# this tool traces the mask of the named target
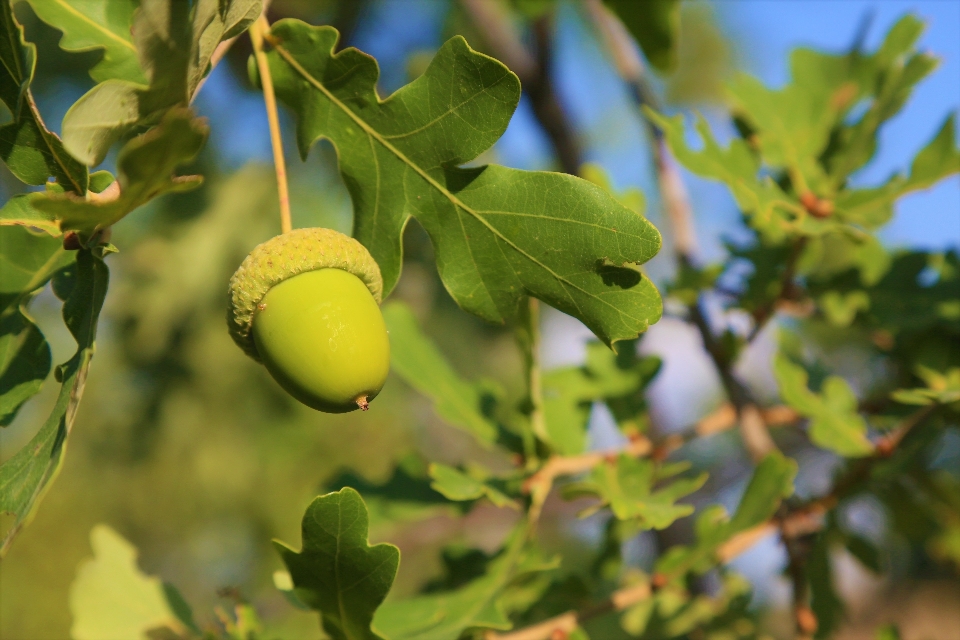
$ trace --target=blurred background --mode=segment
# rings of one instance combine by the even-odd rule
[[[252,247],[280,231],[264,106],[246,78],[249,43],[242,38],[208,80],[194,107],[211,121],[212,138],[189,172],[207,177],[198,191],[164,197],[125,219],[114,228],[111,282],[92,370],[61,475],[0,569],[0,639],[39,640],[69,637],[67,594],[80,560],[91,555],[88,536],[93,524],[106,522],[140,548],[140,567],[176,585],[205,622],[223,587],[235,587],[255,605],[276,637],[322,638],[315,616],[292,609],[272,585],[271,573],[282,566],[269,541],[275,537],[298,546],[300,517],[312,496],[351,483],[369,500],[373,539],[398,543],[404,556],[393,596],[410,594],[441,575],[440,549],[449,544],[494,549],[514,514],[482,505],[463,520],[440,501],[379,502],[377,486],[394,477],[421,474],[425,459],[455,464],[478,454],[467,439],[440,423],[425,400],[393,377],[368,413],[338,416],[316,413],[297,404],[231,342],[224,323],[227,279]],[[678,70],[667,78],[652,77],[668,111],[700,111],[722,141],[734,134],[723,104],[722,82],[737,70],[747,70],[773,86],[786,82],[788,51],[799,45],[842,51],[860,37],[871,50],[898,16],[913,10],[929,23],[920,46],[941,57],[941,66],[883,131],[878,156],[854,179],[869,186],[904,168],[960,101],[960,1],[701,1],[683,2]],[[615,190],[641,189],[646,196],[646,214],[665,235],[665,249],[646,267],[657,283],[670,277],[674,263],[668,229],[663,223],[645,128],[634,103],[575,0],[560,0],[550,28],[553,51],[551,82],[583,153],[581,160],[604,168]],[[381,67],[380,92],[384,97],[418,75],[444,40],[459,32],[480,51],[490,51],[459,3],[451,0],[273,0],[269,18],[292,17],[340,28],[343,45],[353,45],[377,57]],[[893,572],[886,583],[850,559],[839,558],[838,584],[851,606],[843,637],[863,637],[880,622],[899,620],[906,638],[960,638],[960,585],[948,568],[916,560],[886,527],[882,507],[865,500],[847,511],[891,555]],[[509,328],[488,325],[456,309],[436,274],[427,235],[412,221],[406,235],[406,265],[395,296],[411,305],[426,330],[464,377],[494,379],[517,399],[522,395],[521,363]],[[693,329],[668,316],[641,341],[641,350],[662,356],[665,365],[650,391],[651,428],[663,433],[690,425],[723,402],[721,387]],[[351,205],[329,143],[318,144],[304,163],[296,157],[289,117],[285,126],[295,226],[324,226],[350,233]],[[100,54],[65,54],[56,47],[61,34],[38,20],[25,2],[15,12],[40,52],[34,92],[48,126],[56,131],[67,107],[93,85],[86,72]],[[940,251],[960,248],[960,178],[955,176],[928,191],[905,197],[882,236],[887,245]],[[701,256],[706,261],[722,260],[725,240],[744,236],[740,216],[725,187],[683,174],[692,199]],[[783,553],[772,539],[737,560],[735,566],[755,584],[755,600],[774,636],[790,635]],[[560,169],[552,147],[525,95],[504,137],[479,160],[526,169]],[[711,470],[713,479],[697,502],[735,506],[750,468],[734,437],[719,436],[690,453],[697,464]],[[602,520],[576,521],[568,504],[549,504],[544,529],[553,547],[571,555],[570,567],[589,560],[602,538]],[[571,317],[545,311],[543,361],[549,367],[582,363],[590,332]],[[0,435],[0,459],[6,460],[28,441],[55,398],[50,383]],[[31,306],[60,363],[73,353],[74,344],[59,318],[60,304],[48,290]],[[812,495],[822,491],[838,459],[812,449],[802,456],[798,493]],[[774,397],[769,364],[774,335],[745,355],[743,374]],[[593,446],[610,447],[621,437],[604,409],[595,409],[590,426]],[[523,15],[538,11],[536,0],[492,1],[514,19],[521,38],[529,42]],[[650,567],[658,542],[647,534],[628,543],[628,557],[639,566]],[[960,438],[943,441],[941,466],[956,469],[960,463]],[[837,366],[855,379],[865,362],[850,348]],[[0,167],[0,197],[4,202],[23,187]]]

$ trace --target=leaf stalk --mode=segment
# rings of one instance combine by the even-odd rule
[[[287,175],[283,151],[277,104],[269,64],[263,46],[265,35],[270,28],[265,16],[261,14],[260,18],[251,25],[249,31],[260,78],[268,120],[277,183],[280,212],[281,230],[283,234],[292,231],[292,219],[290,207]]]

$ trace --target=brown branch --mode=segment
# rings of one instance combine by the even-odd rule
[[[633,457],[651,456],[655,459],[661,459],[698,437],[708,437],[731,429],[737,425],[738,415],[733,405],[728,402],[700,420],[682,434],[673,434],[656,443],[643,436],[635,436],[626,447],[571,456],[553,456],[535,473],[525,480],[523,491],[531,496],[531,521],[537,521],[543,505],[557,478],[587,472],[602,463],[622,455]],[[800,418],[799,414],[790,407],[780,405],[758,410],[762,420],[772,426],[792,424]]]
[[[868,473],[872,464],[889,456],[911,430],[931,415],[939,407],[932,405],[923,408],[904,418],[898,427],[877,442],[877,451],[873,456],[859,460],[857,465],[840,480],[829,494],[808,502],[788,509],[767,521],[736,534],[716,549],[714,556],[719,563],[725,564],[748,550],[762,540],[778,532],[787,548],[790,561],[789,569],[794,581],[794,609],[799,638],[810,638],[816,629],[816,618],[808,605],[808,590],[802,567],[806,553],[798,541],[823,529],[825,514],[835,507]],[[571,611],[519,630],[505,633],[489,631],[484,635],[484,640],[545,640],[571,633],[583,621],[612,612],[621,611],[650,597],[658,586],[667,583],[681,576],[655,574],[651,582],[634,585],[615,591],[608,599],[580,611]],[[571,457],[564,461],[552,459],[554,478],[567,469],[575,469],[577,473],[591,468],[587,463],[600,464],[611,452]],[[709,431],[719,430],[712,424],[725,424],[731,410],[726,405],[697,424],[710,424]],[[767,409],[768,418],[790,418],[792,410],[782,407]],[[647,454],[652,446],[649,442],[638,441],[635,449]]]
[[[460,4],[494,55],[517,75],[524,91],[528,96],[535,116],[549,138],[563,171],[577,176],[582,160],[582,151],[575,133],[557,97],[551,77],[552,67],[552,25],[548,16],[536,20],[532,26],[537,48],[536,56],[532,55],[523,44],[504,10],[495,3],[488,0],[460,0]]]

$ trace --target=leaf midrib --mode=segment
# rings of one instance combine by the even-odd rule
[[[105,34],[110,38],[120,43],[135,53],[136,49],[133,43],[124,39],[108,29],[104,28],[101,24],[91,19],[63,0],[55,0],[55,2],[69,12],[78,17],[96,30]],[[100,47],[107,49],[107,45],[92,45]]]
[[[525,251],[500,232],[474,210],[463,202],[382,136],[365,121],[352,111],[318,80],[299,64],[293,56],[279,43],[273,42],[274,49],[289,65],[351,119],[371,137],[375,139],[444,196],[456,207],[470,214],[496,237],[507,244],[520,254],[546,271],[558,281],[577,290],[636,322],[646,322],[645,318],[636,318],[615,305],[571,282]],[[571,296],[571,302],[578,307],[576,302]]]

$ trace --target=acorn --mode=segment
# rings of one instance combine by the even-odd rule
[[[244,352],[265,366],[275,380],[297,400],[317,410],[338,413],[367,408],[382,388],[389,370],[389,344],[386,327],[379,306],[382,295],[382,279],[378,265],[363,245],[348,236],[326,228],[305,228],[279,235],[256,247],[246,258],[230,280],[228,322],[231,336]]]

